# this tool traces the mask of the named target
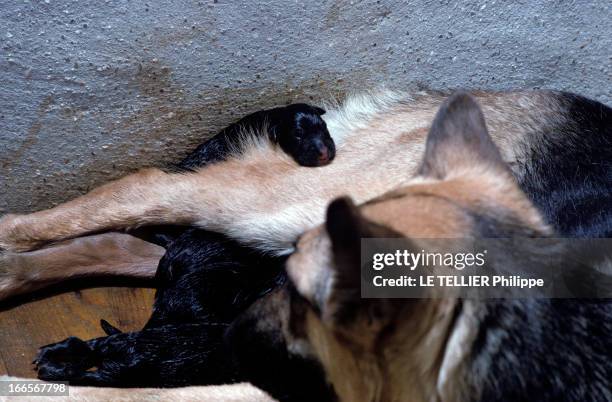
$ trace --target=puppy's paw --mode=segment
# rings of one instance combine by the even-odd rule
[[[37,356],[33,362],[35,364],[39,379],[48,381],[57,380],[55,381],[77,379],[83,376],[86,371],[95,365],[95,356],[94,352],[85,341],[75,337],[69,337],[63,341],[45,346],[41,347]]]

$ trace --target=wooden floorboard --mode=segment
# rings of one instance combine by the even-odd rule
[[[102,317],[123,331],[139,330],[151,314],[154,290],[141,288],[119,287],[107,287],[75,290],[58,294],[54,294],[31,300],[31,298],[20,298],[18,303],[0,304],[0,373],[24,377],[35,377],[32,362],[40,346],[59,341],[69,336],[75,336],[86,339],[105,335],[98,324]]]

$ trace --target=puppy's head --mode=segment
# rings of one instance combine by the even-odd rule
[[[323,109],[305,104],[293,104],[286,107],[286,113],[287,119],[281,123],[278,132],[278,143],[285,152],[293,157],[300,165],[312,167],[328,165],[334,158],[336,151],[335,144],[329,133],[325,122],[321,117],[325,112]]]
[[[538,213],[518,186],[488,134],[482,113],[474,100],[467,94],[456,94],[442,106],[433,123],[427,141],[425,155],[418,173],[407,186],[357,207],[347,198],[337,199],[329,205],[325,224],[306,233],[299,239],[295,253],[290,256],[286,265],[289,283],[284,291],[283,308],[285,320],[279,325],[283,340],[290,353],[318,362],[340,400],[355,401],[393,400],[428,400],[439,391],[440,373],[446,345],[457,304],[455,298],[415,299],[361,299],[360,244],[362,238],[404,238],[409,244],[420,239],[508,236],[538,236],[547,234],[549,230]]]

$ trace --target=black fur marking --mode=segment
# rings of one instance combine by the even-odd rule
[[[467,381],[482,389],[481,402],[521,402],[527,400],[535,400],[543,402],[606,402],[612,400],[610,381],[612,377],[612,364],[609,359],[612,348],[611,330],[612,304],[607,300],[538,299],[534,300],[508,300],[487,302],[486,314],[479,327],[479,331],[473,351],[472,376]]]
[[[575,237],[612,237],[612,109],[605,105],[574,94],[562,93],[558,95],[567,108],[567,120],[563,125],[551,128],[550,132],[542,133],[542,141],[531,150],[532,157],[526,162],[526,171],[520,185],[560,235]]]
[[[471,369],[465,379],[474,392],[481,392],[479,402],[521,402],[527,400],[547,402],[606,402],[612,400],[610,353],[612,349],[612,303],[606,299],[595,300],[551,299],[515,300],[483,300],[485,310],[472,351]],[[612,231],[612,110],[604,105],[573,94],[559,94],[567,106],[568,119],[564,125],[542,135],[542,141],[532,149],[532,158],[526,162],[527,171],[521,183],[523,189],[559,233],[571,237],[610,237]],[[505,268],[510,264],[519,264],[522,270],[530,264],[542,265],[543,260],[552,267],[562,266],[568,271],[568,262],[574,261],[582,279],[599,262],[610,259],[611,250],[588,251],[588,255],[572,247],[572,243],[562,242],[560,248],[543,249],[523,249],[517,261],[516,256],[499,259]],[[471,211],[479,236],[491,238],[539,237],[537,233],[526,230],[517,218],[493,211]],[[609,278],[593,271],[609,282]],[[592,295],[597,289],[590,289]]]

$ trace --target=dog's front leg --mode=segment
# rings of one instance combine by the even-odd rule
[[[85,195],[50,209],[26,215],[8,215],[0,219],[0,249],[18,252],[32,250],[50,242],[77,237],[88,233],[125,228],[150,224],[182,223],[189,224],[198,218],[193,213],[193,205],[187,201],[192,183],[190,177],[195,174],[169,174],[156,169],[147,169],[102,186]]]

